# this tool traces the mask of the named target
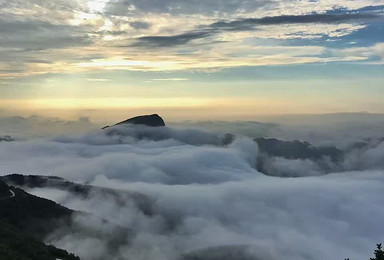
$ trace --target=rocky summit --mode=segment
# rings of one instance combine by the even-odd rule
[[[121,125],[131,124],[136,125],[143,125],[151,127],[154,127],[165,126],[165,123],[163,119],[157,114],[154,114],[150,115],[144,115],[131,118],[118,123],[112,126]],[[102,129],[104,129],[109,127],[111,126],[107,126]]]

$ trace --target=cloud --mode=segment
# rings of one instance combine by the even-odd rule
[[[0,12],[4,18],[14,17],[23,18],[28,18],[28,20],[33,21],[33,20],[50,22],[57,21],[62,23],[68,20],[73,18],[75,12],[81,12],[86,11],[87,8],[81,4],[81,2],[73,0],[58,0],[54,2],[49,1],[45,0],[30,0],[26,1],[18,0],[12,1],[0,1]]]
[[[138,29],[149,29],[151,26],[151,24],[147,22],[137,21],[133,21],[135,22],[131,22],[130,24],[133,28]]]
[[[235,249],[240,246],[247,245],[252,256],[266,260],[289,259],[302,260],[310,258],[316,260],[338,258],[351,255],[362,258],[370,254],[372,245],[381,236],[380,223],[383,216],[369,213],[377,212],[380,201],[378,194],[381,194],[382,172],[355,172],[330,176],[326,178],[315,177],[296,179],[268,178],[260,176],[254,179],[240,182],[230,182],[214,185],[190,185],[174,186],[144,183],[140,184],[131,184],[126,181],[99,177],[92,183],[108,187],[138,191],[156,199],[155,207],[158,211],[154,216],[144,216],[131,206],[122,204],[110,197],[96,195],[86,200],[77,198],[65,199],[56,198],[57,202],[80,209],[86,210],[98,216],[112,220],[124,226],[133,228],[136,234],[131,242],[123,245],[109,255],[109,259],[149,259],[177,259],[180,254],[210,250],[213,254],[228,251],[227,255],[221,259],[233,260],[231,247]],[[109,250],[102,238],[96,241],[85,237],[81,238],[74,235],[51,241],[78,254],[86,259],[102,259]],[[164,224],[168,221],[175,221],[173,229],[164,229]],[[98,249],[92,258],[88,250],[95,245]],[[31,192],[41,196],[41,190],[37,189]]]
[[[183,45],[188,43],[194,40],[205,38],[210,36],[212,34],[209,32],[187,32],[189,33],[178,34],[180,35],[164,36],[147,36],[138,38],[135,43],[130,46],[137,47],[145,47],[149,48],[158,47],[170,47],[178,45]]]
[[[3,47],[9,47],[39,50],[63,48],[73,46],[84,46],[90,44],[90,39],[84,31],[79,30],[79,28],[67,25],[57,25],[45,22],[37,21],[5,21],[3,19],[0,23],[0,45]],[[56,34],[60,31],[59,35]]]
[[[373,140],[369,142],[361,149],[356,148],[351,150],[347,155],[345,160],[342,165],[347,169],[380,169],[384,168],[384,139],[378,140]]]
[[[13,78],[38,74],[45,74],[50,71],[52,72],[60,67],[63,68],[73,61],[78,61],[81,56],[74,56],[70,53],[69,49],[83,48],[92,45],[92,40],[88,33],[89,27],[85,26],[74,26],[64,23],[56,23],[48,21],[21,19],[14,17],[5,18],[3,16],[0,20],[0,55],[2,59],[0,62],[0,77]],[[58,65],[65,60],[65,65]],[[66,55],[60,55],[64,51]]]
[[[326,48],[325,53],[333,56],[328,56],[323,53],[306,56],[287,56],[283,48],[297,40],[303,49],[308,46],[318,47],[319,41],[325,38],[341,38],[371,26],[383,14],[376,1],[340,1],[333,3],[326,1],[317,2],[265,1],[248,0],[234,1],[225,0],[200,2],[167,0],[161,4],[151,0],[140,1],[132,0],[108,1],[104,0],[90,1],[58,1],[54,2],[30,0],[26,2],[18,1],[1,2],[0,41],[0,78],[19,78],[48,73],[71,73],[95,70],[173,71],[180,70],[213,70],[235,67],[296,64],[343,61],[366,61],[374,58],[355,54],[349,50],[339,52]],[[280,52],[261,58],[255,49],[272,46],[280,46]],[[260,46],[260,40],[274,41],[266,46]],[[380,45],[377,45],[375,57],[380,53]],[[376,43],[372,38],[372,47]],[[347,50],[350,45],[343,45]]]
[[[191,79],[188,78],[158,78],[154,79],[151,79],[151,81],[187,81]]]
[[[101,78],[88,78],[85,80],[93,82],[106,82],[111,81],[111,79]]]
[[[377,14],[364,14],[354,13],[348,14],[321,14],[295,15],[286,15],[271,17],[255,18],[241,19],[233,21],[222,21],[211,24],[210,28],[214,29],[231,31],[233,30],[237,31],[254,29],[258,26],[279,25],[291,24],[295,24],[330,23],[361,22],[359,21],[365,22],[371,20],[377,20],[381,18],[381,15]]]
[[[346,257],[363,258],[369,256],[374,245],[382,238],[382,204],[384,176],[383,171],[383,144],[379,141],[347,155],[342,168],[335,167],[331,173],[325,175],[318,161],[277,158],[267,158],[268,170],[276,176],[294,176],[298,178],[286,178],[267,176],[257,171],[259,150],[257,144],[249,138],[239,137],[228,146],[222,142],[223,135],[219,134],[182,128],[152,128],[131,126],[97,131],[80,136],[65,136],[21,142],[0,143],[0,160],[2,174],[13,173],[55,175],[79,182],[115,189],[118,195],[114,196],[95,188],[86,198],[64,190],[40,188],[31,190],[35,195],[50,198],[70,208],[92,213],[96,219],[75,216],[74,221],[76,228],[101,232],[99,238],[88,236],[81,232],[64,235],[59,228],[46,238],[46,242],[55,244],[79,255],[85,259],[145,259],[180,260],[181,255],[221,255],[220,259],[233,260],[230,255],[245,247],[251,257],[269,260],[305,260],[342,259]],[[128,198],[133,194],[140,194],[151,201],[151,212],[147,214]],[[129,230],[134,235],[128,240],[123,239],[113,226],[102,225],[98,218],[105,219]]]
[[[218,0],[220,1],[208,0],[203,3],[197,0],[187,1],[167,0],[160,3],[154,0],[145,0],[141,1],[137,0],[119,0],[117,1],[109,1],[105,6],[104,12],[109,15],[126,16],[136,12],[143,13],[156,13],[176,15],[185,14],[203,14],[208,15],[218,13],[234,13],[246,10],[250,12],[271,4],[275,1],[263,0],[242,0],[238,1]]]
[[[340,50],[341,55],[352,56],[359,57],[357,56],[363,57],[372,61],[373,62],[368,62],[368,64],[373,64],[375,63],[380,64],[384,63],[384,43],[378,43],[374,45],[366,47],[359,47]]]
[[[32,137],[44,137],[61,134],[78,134],[82,132],[87,132],[100,126],[93,123],[86,117],[81,117],[76,121],[68,121],[56,118],[49,118],[38,116],[23,117],[19,116],[14,116],[12,117],[4,117],[0,118],[0,135],[10,135],[15,138],[20,139],[29,139]]]
[[[276,157],[274,158],[267,158],[263,163],[263,171],[267,174],[272,176],[289,177],[294,177],[313,176],[322,175],[326,173],[318,166],[316,162],[308,159],[288,159],[280,157]]]
[[[147,36],[138,38],[136,43],[131,46],[154,47],[172,47],[176,45],[182,45],[190,43],[192,40],[203,39],[213,35],[225,32],[234,32],[256,30],[263,26],[279,25],[302,24],[338,24],[352,22],[366,22],[370,20],[377,20],[383,17],[379,14],[373,13],[348,13],[344,14],[324,14],[292,15],[286,15],[270,17],[240,19],[232,21],[221,21],[210,24],[204,30],[200,29],[197,31],[192,31],[177,35],[165,36]]]
[[[379,139],[383,137],[381,129],[384,127],[384,114],[374,113],[365,113],[344,113],[313,115],[299,115],[269,116],[261,119],[261,121],[194,121],[176,122],[171,125],[174,127],[180,127],[198,129],[206,131],[216,132],[222,134],[229,133],[257,138],[261,137],[268,138],[277,138],[283,140],[297,140],[306,141],[317,146],[324,146],[333,145],[343,150],[348,148],[351,144],[365,142],[369,139]]]

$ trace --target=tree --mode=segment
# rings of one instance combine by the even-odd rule
[[[370,260],[384,260],[384,251],[382,249],[382,244],[380,243],[381,244],[377,244],[377,248],[374,252],[375,256],[375,258],[370,258]]]
[[[375,258],[370,258],[370,260],[384,260],[384,252],[382,246],[381,242],[380,244],[375,245],[377,246],[377,248],[374,252],[375,256]],[[350,260],[348,257],[347,259],[343,259],[346,260]]]

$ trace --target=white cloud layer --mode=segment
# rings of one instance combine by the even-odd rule
[[[349,257],[364,259],[370,255],[373,246],[383,239],[382,220],[384,216],[383,200],[384,166],[384,146],[380,142],[360,150],[355,150],[334,168],[333,173],[325,175],[317,161],[269,158],[269,170],[277,173],[282,170],[287,170],[300,178],[284,178],[267,176],[257,171],[257,157],[260,152],[255,142],[245,137],[236,139],[232,144],[223,145],[221,135],[194,130],[185,129],[128,127],[108,130],[107,134],[99,131],[78,137],[59,137],[51,139],[8,143],[0,143],[0,160],[2,174],[12,173],[54,175],[80,182],[142,194],[152,202],[153,214],[147,215],[123,196],[119,198],[96,190],[86,198],[54,189],[35,189],[30,192],[52,199],[68,207],[88,212],[129,229],[135,234],[130,241],[124,241],[116,248],[111,249],[110,241],[118,237],[113,228],[92,219],[76,216],[74,220],[80,228],[85,226],[97,230],[102,229],[105,235],[98,238],[85,237],[80,234],[61,236],[59,231],[47,237],[47,241],[80,255],[84,259],[156,259],[167,260],[178,259],[180,255],[206,249],[210,252],[223,253],[240,248],[255,259],[276,260],[283,258],[289,260],[307,260],[342,259]],[[231,258],[229,252],[222,260]]]

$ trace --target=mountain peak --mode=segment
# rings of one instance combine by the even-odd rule
[[[133,117],[118,123],[112,126],[129,124],[138,125],[143,125],[151,127],[165,126],[165,123],[163,119],[157,114],[153,114],[149,115],[145,115]],[[107,126],[102,129],[108,128],[110,126]]]

